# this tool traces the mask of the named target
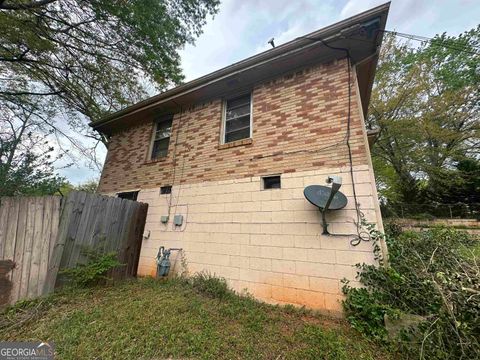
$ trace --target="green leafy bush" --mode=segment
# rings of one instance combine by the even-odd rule
[[[60,271],[60,274],[65,275],[72,285],[78,287],[87,287],[95,285],[102,281],[111,280],[110,278],[106,276],[109,271],[123,265],[118,261],[116,252],[100,253],[99,251],[90,249],[85,249],[81,252],[89,260],[84,264],[80,264],[73,268],[68,268]]]
[[[402,225],[394,221],[384,221],[384,225],[385,233],[390,237],[396,237],[402,234],[403,233],[403,229]],[[383,235],[379,233],[379,237],[383,237]]]
[[[394,342],[402,352],[413,358],[430,359],[467,359],[480,358],[480,273],[479,262],[475,250],[478,246],[478,240],[466,233],[447,228],[437,228],[422,232],[407,232],[399,234],[394,226],[395,235],[386,237],[389,252],[389,267],[377,267],[370,265],[356,265],[359,269],[358,278],[365,288],[354,288],[345,283],[343,290],[346,295],[344,307],[347,318],[354,328],[368,336],[384,342],[388,341],[384,320],[385,315],[394,319],[404,314],[421,315],[424,320],[417,326],[406,329]]]
[[[227,298],[232,295],[232,291],[229,289],[225,279],[217,277],[209,273],[205,272],[200,272],[192,276],[189,280],[193,288],[200,293],[201,293],[213,298],[217,298],[222,300]]]
[[[435,216],[429,213],[418,213],[420,214],[416,214],[409,216],[409,217],[416,220],[435,220],[436,218]]]

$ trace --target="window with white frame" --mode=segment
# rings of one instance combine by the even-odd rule
[[[223,142],[227,143],[251,137],[251,94],[248,94],[239,96],[225,100],[224,125],[223,123],[224,135]]]
[[[155,123],[155,130],[153,142],[152,146],[151,159],[156,159],[161,158],[167,156],[171,133],[173,116],[169,116],[163,118]]]

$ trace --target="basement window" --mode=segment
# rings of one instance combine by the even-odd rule
[[[172,188],[173,187],[169,185],[167,186],[162,186],[160,189],[160,194],[171,194]]]
[[[168,153],[168,149],[171,135],[173,115],[169,115],[162,118],[156,122],[155,126],[153,142],[152,146],[151,159],[156,159],[166,157]]]
[[[139,191],[133,191],[129,192],[125,192],[117,193],[117,196],[122,199],[124,199],[136,201]]]
[[[281,179],[280,175],[275,175],[277,176],[271,176],[263,177],[263,189],[280,189],[281,187]]]
[[[223,138],[223,143],[227,143],[248,138],[252,137],[251,136],[252,109],[251,94],[248,94],[239,96],[225,100],[224,105],[223,128],[224,135]]]

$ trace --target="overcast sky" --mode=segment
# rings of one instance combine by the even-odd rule
[[[189,45],[181,52],[183,69],[187,81],[191,80],[268,49],[267,41],[274,36],[276,45],[282,44],[297,37],[319,29],[343,19],[381,4],[386,1],[364,0],[223,0],[219,12],[213,19],[209,19],[203,33],[197,40],[195,46]],[[480,0],[393,0],[391,6],[386,28],[390,30],[430,37],[443,32],[454,35],[475,27],[480,21]],[[60,171],[65,176],[73,183],[79,183],[98,176],[98,173],[83,167],[71,167]]]

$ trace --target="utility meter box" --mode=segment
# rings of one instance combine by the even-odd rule
[[[183,223],[183,215],[175,215],[174,218],[174,225],[177,226],[181,226]]]
[[[169,217],[168,215],[164,215],[163,217],[162,215],[160,219],[161,223],[165,224],[168,223]]]

